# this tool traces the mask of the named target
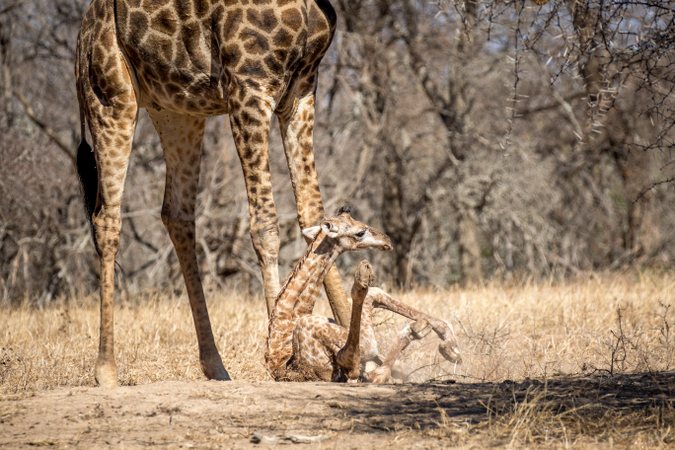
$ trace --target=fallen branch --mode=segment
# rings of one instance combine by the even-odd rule
[[[286,434],[282,436],[267,436],[260,432],[254,432],[251,439],[253,443],[257,443],[269,445],[288,444],[308,444],[321,442],[331,438],[331,436],[326,434],[322,434],[314,436],[308,436],[296,434]]]

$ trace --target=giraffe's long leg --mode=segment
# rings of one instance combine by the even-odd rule
[[[386,356],[379,353],[378,346],[372,322],[372,312],[374,308],[372,296],[366,296],[361,317],[361,335],[360,340],[361,362],[361,366],[365,368],[368,362],[372,362],[379,366],[384,363]],[[391,369],[391,376],[397,379],[405,381],[410,371],[404,364],[396,360]]]
[[[352,304],[352,308],[349,332],[346,343],[336,356],[336,363],[343,370],[347,377],[348,382],[356,382],[359,376],[360,360],[360,341],[362,317],[363,306],[369,287],[372,283],[374,278],[373,269],[369,262],[364,260],[359,265],[354,276],[354,282],[351,290]]]
[[[402,331],[398,333],[390,350],[383,362],[381,366],[365,374],[365,378],[369,381],[375,383],[382,383],[386,382],[392,372],[392,368],[401,352],[414,340],[423,339],[432,329],[426,320],[422,319],[411,324],[407,324]]]
[[[313,134],[315,103],[315,94],[311,93],[298,100],[296,107],[288,107],[282,111],[278,111],[279,123],[296,202],[299,224],[302,229],[317,225],[324,218],[325,214],[319,187],[313,151]],[[333,265],[324,280],[324,285],[334,317],[340,325],[347,327],[349,322],[351,308],[341,282],[337,268]]]
[[[279,289],[278,253],[280,244],[278,219],[272,191],[271,176],[269,167],[268,136],[272,111],[271,98],[252,89],[246,89],[233,81],[229,94],[230,102],[230,122],[235,143],[243,169],[249,205],[250,221],[250,231],[253,243],[262,271],[268,316],[270,318]]]
[[[225,369],[215,344],[200,277],[196,255],[195,226],[195,207],[198,188],[202,140],[206,118],[178,114],[172,112],[147,110],[160,137],[166,162],[166,179],[164,199],[162,211],[162,219],[168,231],[178,257],[187,289],[198,341],[201,367],[207,378],[219,380],[230,380],[229,375]]]
[[[130,73],[124,61],[116,41],[114,26],[99,24],[86,30],[86,37],[79,37],[77,71],[78,102],[89,126],[93,139],[95,164],[86,152],[90,151],[83,134],[83,142],[78,150],[78,172],[91,174],[96,173],[97,183],[85,185],[85,202],[88,208],[93,208],[91,219],[95,244],[101,261],[100,288],[101,299],[99,352],[94,375],[100,386],[116,386],[118,383],[114,352],[114,320],[113,315],[114,293],[114,268],[121,228],[120,206],[138,109]]]
[[[372,299],[373,307],[386,309],[416,321],[426,320],[441,340],[439,347],[439,351],[445,359],[451,362],[461,363],[462,359],[459,352],[459,347],[453,329],[448,323],[420,311],[406,304],[395,298],[378,288],[373,288],[369,290],[368,296]]]

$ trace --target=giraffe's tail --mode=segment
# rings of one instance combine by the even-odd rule
[[[84,210],[93,232],[93,226],[92,219],[96,204],[96,200],[98,192],[98,177],[95,157],[92,149],[84,137],[78,146],[77,157],[77,168],[83,194],[84,200]]]
[[[95,243],[95,235],[92,221],[98,193],[98,174],[95,155],[91,146],[87,143],[86,136],[86,118],[84,100],[84,92],[88,78],[88,68],[86,56],[82,50],[84,46],[78,35],[78,52],[76,58],[76,63],[75,72],[77,88],[77,95],[79,108],[81,128],[81,140],[78,147],[76,164],[84,199],[84,208],[87,219],[89,223],[92,236]]]

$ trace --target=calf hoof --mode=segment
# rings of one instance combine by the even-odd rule
[[[424,318],[413,323],[410,328],[413,339],[418,340],[422,339],[428,335],[432,331],[432,327]]]
[[[454,363],[461,364],[462,362],[462,358],[460,354],[457,346],[454,342],[450,341],[443,341],[439,346],[439,351],[442,356],[447,360]]]
[[[364,376],[367,381],[374,383],[381,384],[387,382],[391,374],[391,369],[384,366],[380,366],[372,371],[365,374]]]
[[[411,369],[404,364],[400,361],[396,361],[392,367],[391,372],[391,378],[405,382],[410,381],[410,376],[412,372]]]
[[[373,284],[374,280],[374,274],[373,269],[371,265],[367,260],[363,260],[359,265],[356,270],[354,277],[354,283],[361,289],[365,289],[369,287]]]

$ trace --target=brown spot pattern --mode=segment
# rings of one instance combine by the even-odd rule
[[[379,290],[369,294],[369,287],[373,281],[373,271],[370,264],[364,260],[358,267],[351,293],[353,301],[351,322],[348,330],[323,318],[311,315],[323,279],[328,269],[342,252],[390,245],[389,238],[378,231],[351,218],[348,213],[341,213],[336,218],[324,221],[319,232],[287,278],[275,300],[270,322],[265,361],[269,372],[276,381],[343,381],[356,382],[360,375],[360,367],[379,358],[385,362],[372,372],[364,374],[365,378],[375,382],[386,382],[398,355],[415,339],[421,339],[429,330],[429,325],[441,336],[450,328],[446,323],[414,309]],[[395,339],[389,354],[385,357],[379,356],[372,326],[372,309],[379,306],[417,321],[411,326],[407,325]],[[364,244],[356,237],[365,229],[370,235],[368,244]],[[326,228],[335,234],[334,238],[326,235]]]
[[[296,9],[292,8],[288,8],[283,10],[281,14],[281,19],[284,25],[290,28],[294,31],[298,31],[302,27],[303,21],[302,14]]]
[[[293,179],[301,224],[316,223],[324,215],[311,146],[316,71],[332,35],[332,18],[326,18],[314,5],[307,16],[306,2],[298,0],[93,0],[84,18],[78,40],[77,89],[81,107],[92,134],[100,189],[93,219],[96,245],[102,262],[100,286],[102,311],[100,351],[96,366],[96,378],[103,385],[117,384],[112,327],[112,305],[114,294],[114,261],[120,237],[120,207],[138,107],[147,107],[161,140],[168,168],[162,216],[182,265],[197,333],[201,363],[207,378],[228,379],[214,343],[195,256],[194,205],[197,191],[202,138],[205,116],[230,112],[231,126],[244,171],[251,218],[251,238],[261,266],[269,313],[279,286],[277,256],[279,249],[279,230],[269,171],[268,134],[272,112],[278,113]],[[307,292],[315,297],[319,285],[317,281]],[[296,114],[293,106],[301,102],[303,114]],[[139,86],[131,84],[134,73]],[[122,54],[129,56],[130,67]]]

